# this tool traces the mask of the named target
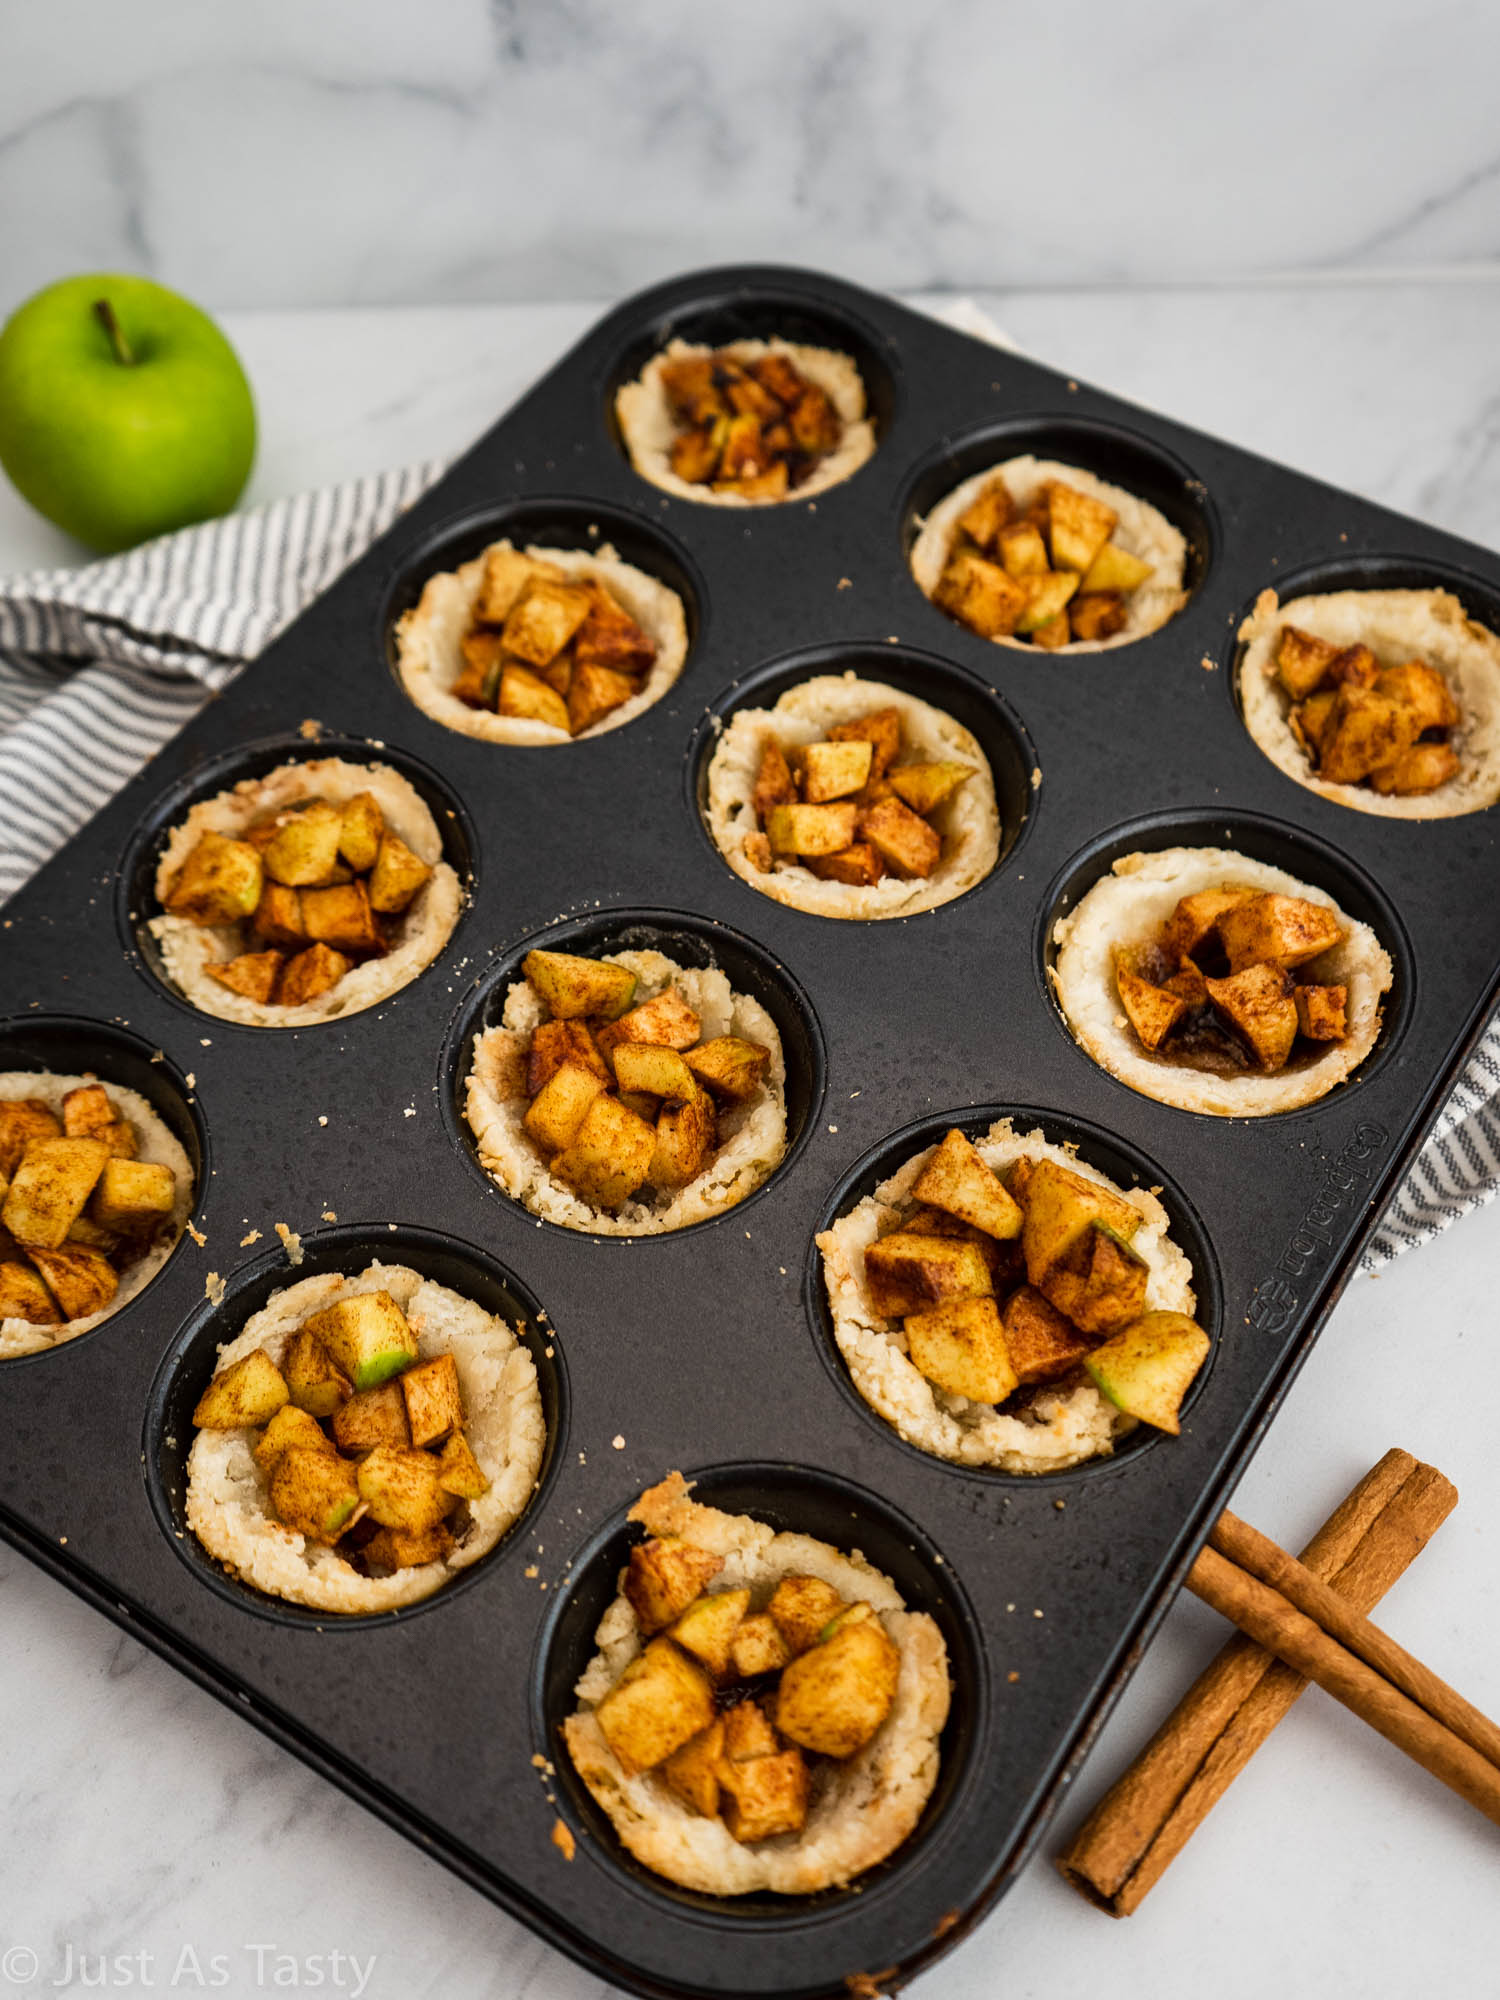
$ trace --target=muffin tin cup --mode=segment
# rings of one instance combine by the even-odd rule
[[[974,1923],[1021,1867],[1348,1277],[1494,1004],[1500,960],[1496,810],[1425,825],[1351,813],[1285,782],[1243,731],[1229,685],[1234,630],[1260,590],[1355,578],[1452,580],[1483,617],[1500,603],[1497,559],[815,273],[756,268],[689,274],[615,310],[26,887],[3,914],[13,1061],[139,1076],[200,1161],[196,1236],[98,1333],[3,1370],[11,1450],[0,1468],[0,1533],[600,1978],[649,1995],[844,1996],[862,1973],[886,1988],[926,1966]],[[554,1729],[634,1498],[675,1466],[700,1474],[705,1493],[858,1544],[943,1619],[957,1661],[954,1718],[930,1820],[859,1892],[741,1911],[642,1879],[567,1779]],[[276,1222],[302,1235],[305,1257],[402,1255],[545,1311],[556,1425],[548,1474],[522,1521],[475,1569],[412,1612],[345,1621],[259,1604],[180,1544],[180,1411],[240,1312],[298,1274],[273,1247]],[[1025,1107],[1113,1174],[1161,1184],[1217,1341],[1179,1437],[1154,1439],[1099,1464],[1030,1480],[956,1467],[910,1449],[849,1392],[809,1294],[813,1234],[826,1215],[949,1121],[972,1129],[1000,1107]],[[601,951],[632,941],[714,961],[773,1008],[788,1049],[789,1155],[755,1195],[713,1223],[663,1237],[612,1240],[543,1225],[480,1172],[460,1112],[468,1049],[532,944]],[[1070,1040],[1045,989],[1046,930],[1056,907],[1122,851],[1226,830],[1369,916],[1399,965],[1383,1043],[1351,1083],[1303,1112],[1239,1121],[1185,1115],[1118,1085]],[[156,842],[194,799],[293,754],[384,758],[435,799],[469,902],[447,950],[391,1001],[307,1033],[247,1034],[182,1004],[148,968],[137,935]],[[1008,832],[1024,784],[1023,832],[978,889],[922,915],[862,925],[814,919],[736,879],[704,835],[697,787],[712,721],[794,671],[844,660],[955,708],[991,751]],[[695,639],[682,679],[627,727],[540,759],[444,730],[414,708],[390,671],[389,628],[433,564],[472,555],[493,532],[568,539],[593,527],[688,595]],[[1200,552],[1189,602],[1165,627],[1125,649],[1054,657],[988,644],[921,598],[905,564],[913,510],[977,465],[1029,447],[1058,452],[1163,504]],[[804,502],[731,510],[671,498],[633,473],[612,431],[612,395],[664,338],[774,331],[843,345],[867,373],[879,445],[855,477]],[[571,1864],[552,1839],[559,1817],[578,1837]],[[443,1692],[417,1716],[412,1689]]]

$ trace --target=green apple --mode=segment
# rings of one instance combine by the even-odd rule
[[[0,463],[23,496],[56,525],[98,550],[111,552],[232,509],[244,487],[255,455],[255,412],[250,387],[233,348],[212,321],[188,300],[149,280],[120,274],[68,278],[45,288],[16,310],[0,332]]]

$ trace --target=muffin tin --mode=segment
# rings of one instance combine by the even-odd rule
[[[770,268],[696,274],[644,294],[611,314],[25,888],[5,912],[2,1065],[93,1069],[148,1091],[200,1166],[195,1230],[146,1292],[88,1336],[1,1367],[9,1447],[0,1466],[0,1532],[50,1572],[596,1974],[643,1994],[831,1995],[897,1984],[933,1960],[988,1908],[1026,1860],[1349,1274],[1494,1003],[1500,954],[1495,812],[1422,824],[1346,812],[1280,776],[1242,729],[1232,688],[1236,625],[1265,585],[1437,580],[1500,627],[1500,560],[822,276]],[[852,1892],[728,1903],[683,1893],[632,1864],[566,1766],[555,1735],[626,1543],[625,1508],[672,1466],[711,1499],[864,1551],[944,1627],[956,1688],[938,1788],[914,1837]],[[1034,1119],[1121,1179],[1159,1185],[1193,1261],[1213,1351],[1176,1440],[1138,1435],[1114,1458],[1035,1480],[958,1468],[912,1451],[852,1394],[828,1336],[812,1234],[951,1121],[977,1131],[1003,1108]],[[183,1538],[184,1417],[222,1342],[291,1270],[273,1225],[301,1234],[302,1273],[401,1258],[524,1319],[553,1425],[545,1474],[523,1520],[474,1571],[412,1611],[340,1621],[270,1602],[216,1572]],[[783,1167],[741,1208],[670,1237],[606,1241],[537,1222],[479,1172],[459,1108],[468,1049],[531,941],[593,951],[646,941],[718,963],[772,1006],[788,1049],[790,1146]],[[1153,1103],[1101,1072],[1065,1032],[1045,982],[1050,923],[1124,850],[1223,840],[1285,863],[1376,923],[1399,971],[1379,1048],[1351,1083],[1309,1110],[1231,1125]],[[282,759],[335,752],[396,762],[432,802],[470,899],[446,951],[420,978],[374,1010],[297,1032],[243,1028],[199,1014],[164,987],[142,936],[154,853],[190,801]],[[704,835],[699,796],[715,718],[803,673],[846,664],[959,712],[991,753],[1005,825],[1002,860],[983,884],[928,915],[867,925],[815,919],[736,880]],[[572,546],[607,539],[685,596],[693,642],[681,681],[629,727],[555,749],[497,747],[444,730],[410,705],[391,671],[391,624],[428,576],[503,534]],[[969,471],[1025,448],[1057,453],[1142,491],[1188,534],[1194,594],[1169,625],[1127,648],[1061,660],[985,643],[923,600],[904,564],[916,513]],[[667,497],[633,474],[611,429],[611,393],[664,340],[776,332],[845,348],[861,362],[881,436],[873,461],[812,503],[722,511]],[[571,1862],[552,1838],[559,1818],[577,1839]]]

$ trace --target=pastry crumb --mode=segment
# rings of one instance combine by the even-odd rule
[[[209,1302],[216,1306],[222,1304],[227,1290],[226,1281],[216,1272],[210,1271],[205,1281],[205,1295]]]
[[[331,1209],[328,1209],[321,1212],[321,1219],[326,1222],[335,1224],[338,1220],[337,1212]]]
[[[522,1574],[528,1579],[536,1579],[540,1573],[537,1564],[531,1564],[526,1567]]]
[[[299,727],[299,735],[305,740],[315,740],[322,734],[322,723],[315,719],[309,718],[303,720]]]
[[[1215,671],[1217,663],[1209,656],[1205,655],[1200,658],[1200,666],[1207,671]]]
[[[319,1114],[317,1122],[320,1127],[326,1127],[329,1121],[326,1114]]]
[[[276,1233],[280,1239],[288,1257],[288,1261],[295,1267],[303,1262],[302,1244],[300,1235],[283,1222],[277,1222],[274,1226]]]
[[[253,1227],[247,1234],[240,1239],[239,1247],[248,1247],[261,1239],[262,1232]]]
[[[198,1229],[190,1221],[185,1224],[186,1231],[198,1247],[203,1247],[206,1243],[206,1234]]]
[[[617,1450],[624,1450],[626,1443],[624,1435],[617,1433],[612,1440],[612,1447]]]
[[[576,1851],[576,1841],[571,1831],[560,1818],[555,1821],[551,1836],[552,1843],[566,1861],[572,1862]]]

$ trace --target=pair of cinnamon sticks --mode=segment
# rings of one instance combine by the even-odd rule
[[[1412,1562],[1458,1501],[1456,1490],[1441,1474],[1404,1451],[1392,1450],[1367,1474],[1307,1545],[1300,1562],[1231,1514],[1223,1515],[1186,1578],[1188,1587],[1241,1627],[1123,1777],[1110,1789],[1058,1858],[1063,1877],[1096,1905],[1120,1917],[1135,1910],[1206,1815],[1313,1679],[1496,1822],[1500,1824],[1500,1729],[1364,1617]]]

